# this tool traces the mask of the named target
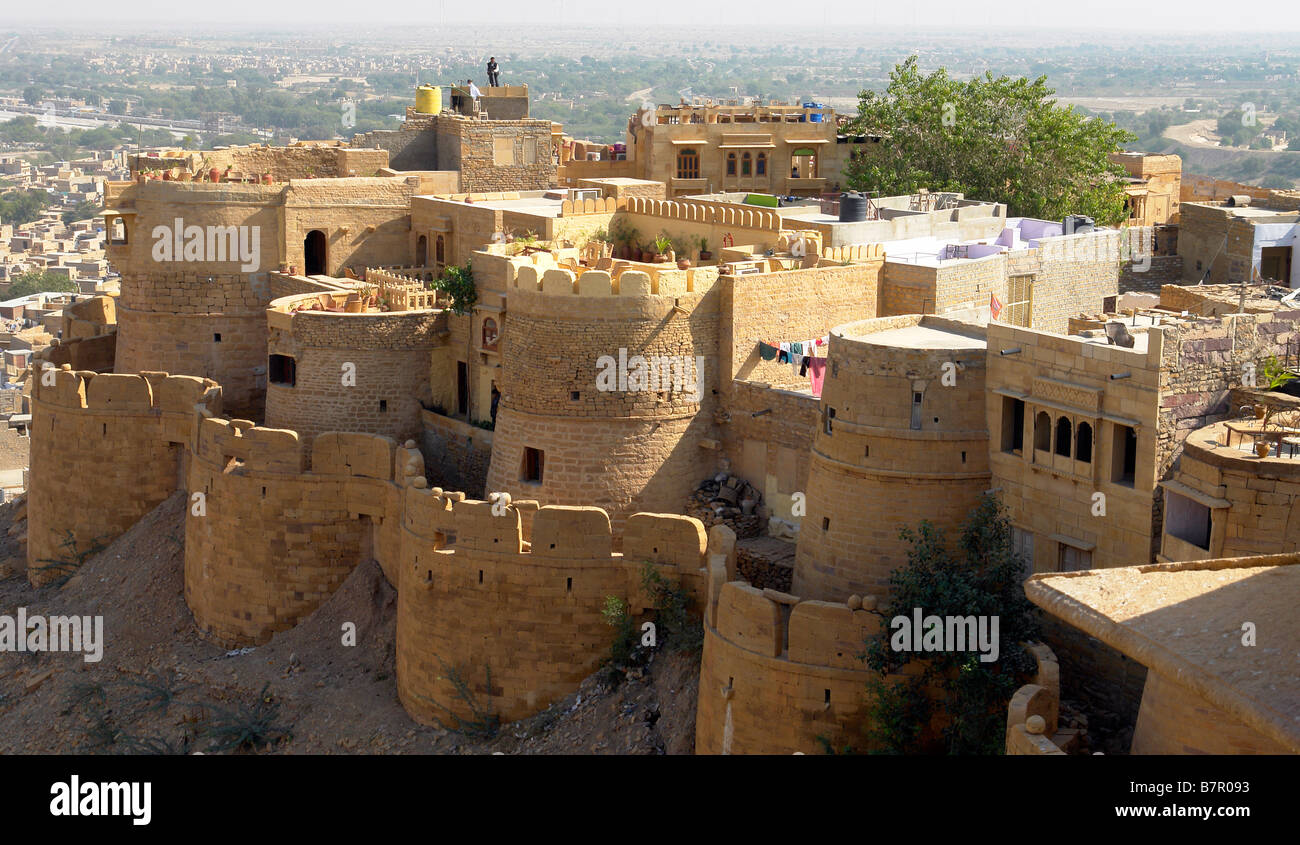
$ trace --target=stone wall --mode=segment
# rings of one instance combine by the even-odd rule
[[[1150,256],[1148,267],[1139,262],[1126,262],[1122,265],[1119,280],[1119,293],[1136,292],[1159,294],[1162,287],[1168,284],[1181,284],[1183,277],[1183,257],[1176,255],[1170,256]]]
[[[1197,695],[1185,686],[1152,670],[1148,675],[1130,753],[1137,755],[1202,754],[1234,755],[1249,754],[1289,754],[1290,750]]]
[[[453,725],[471,716],[469,704],[457,695],[456,680],[463,681],[482,708],[506,721],[528,717],[567,695],[608,657],[615,632],[601,615],[607,595],[623,598],[639,621],[649,605],[640,588],[643,566],[649,562],[667,578],[698,594],[702,584],[706,538],[699,521],[679,516],[640,514],[628,519],[621,555],[613,552],[609,516],[595,507],[543,507],[531,517],[531,543],[525,545],[520,511],[513,505],[494,516],[492,504],[426,490],[410,489],[405,525],[418,534],[427,525],[450,546],[407,544],[401,563],[397,636],[397,683],[403,705],[418,722]]]
[[[503,334],[501,396],[495,428],[488,492],[500,491],[550,504],[599,506],[609,511],[618,534],[623,520],[633,512],[678,512],[700,478],[716,464],[712,453],[700,447],[707,440],[715,440],[713,410],[717,405],[717,292],[688,292],[684,273],[677,294],[651,294],[649,276],[635,271],[622,272],[615,285],[608,272],[588,271],[576,280],[569,270],[548,270],[539,278],[535,267],[520,267],[511,291],[508,330]],[[688,376],[669,384],[602,383],[600,373],[622,370],[630,376],[637,356],[673,363],[673,373]],[[525,475],[526,448],[541,453],[540,480]]]
[[[1235,195],[1247,195],[1259,204],[1272,208],[1287,210],[1300,210],[1300,191],[1271,189],[1186,173],[1181,180],[1181,202],[1222,202]]]
[[[744,478],[762,492],[764,504],[770,515],[798,526],[803,518],[803,512],[795,513],[795,494],[807,491],[811,448],[819,420],[820,400],[810,395],[772,387],[764,382],[732,381],[727,403],[719,424],[722,440],[722,455],[727,459],[731,472]]]
[[[802,390],[810,390],[808,378],[800,375],[788,364],[760,360],[759,342],[799,341],[825,337],[834,326],[876,315],[876,297],[883,260],[878,258],[846,266],[834,265],[753,275],[725,276],[721,278],[721,345],[719,352],[723,390],[735,379],[764,382],[774,387]]]
[[[875,634],[882,620],[865,610],[852,610],[848,605],[800,599],[755,588],[743,582],[723,582],[723,572],[710,581],[696,719],[696,752],[702,754],[758,754],[823,753],[818,737],[824,737],[836,750],[848,746],[865,750],[866,688],[869,676],[858,656],[866,638]]]
[[[1061,694],[1060,683],[1060,668],[1052,651],[1044,644],[1033,644],[1028,646],[1036,661],[1036,673],[1031,682],[1017,690],[1008,705],[1006,754],[1012,756],[1061,755],[1066,754],[1052,739],[1058,729]]]
[[[1163,326],[1148,331],[1145,350],[1085,342],[1080,338],[990,324],[988,336],[987,412],[992,479],[1014,525],[1031,537],[1034,571],[1057,571],[1066,546],[1088,553],[1088,568],[1149,563],[1152,544],[1159,532],[1152,527],[1153,499],[1159,474],[1154,457],[1163,434],[1157,424],[1163,375],[1161,364],[1167,328]],[[1122,469],[1124,429],[1132,429],[1136,438],[1135,463],[1131,480],[1116,474],[1117,461]],[[1018,426],[1023,433],[1017,449],[1011,434]],[[1059,442],[1065,454],[1055,453]]]
[[[384,150],[388,156],[387,166],[397,171],[435,171],[440,169],[438,155],[437,136],[425,122],[416,125],[394,130],[375,130],[354,136],[352,140],[353,146],[375,147]]]
[[[0,470],[6,471],[27,469],[30,464],[30,434],[24,435],[20,434],[17,428],[10,427],[6,424],[4,428],[0,428]]]
[[[1300,517],[1292,518],[1300,493],[1300,461],[1272,453],[1264,459],[1240,450],[1242,435],[1230,435],[1223,424],[1216,424],[1196,431],[1186,440],[1165,492],[1173,492],[1211,508],[1211,529],[1204,548],[1177,536],[1165,527],[1161,552],[1161,561],[1199,560],[1291,552],[1300,550]],[[1230,436],[1235,447],[1225,447]]]
[[[228,170],[245,175],[258,176],[270,174],[274,182],[285,182],[294,179],[364,176],[374,175],[376,171],[389,165],[389,151],[374,148],[368,144],[355,144],[351,147],[311,144],[281,147],[257,144],[242,146],[232,146],[222,150],[205,150],[188,153],[181,157],[151,157],[147,155],[133,156],[130,162],[132,170],[155,170],[165,167],[179,167],[185,172],[205,176],[212,168],[223,174]]]
[[[268,383],[265,422],[268,427],[296,430],[305,445],[322,432],[343,430],[386,435],[399,442],[418,436],[422,430],[420,401],[430,402],[430,361],[434,348],[446,342],[446,314],[441,311],[376,312],[355,314],[305,310],[288,311],[294,304],[310,300],[314,294],[277,300],[266,313],[270,322],[268,354],[290,357],[294,362],[295,382]]]
[[[487,495],[486,490],[487,476],[491,460],[494,432],[453,418],[425,410],[422,414],[423,431],[420,442],[429,477],[434,485],[446,489],[466,491],[472,498],[481,498]]]
[[[222,393],[216,383],[200,378],[153,373],[137,375],[98,374],[68,368],[39,374],[33,383],[28,520],[28,578],[36,586],[70,574],[85,553],[108,544],[182,485],[182,454],[189,441],[195,403],[202,402],[219,412]]]
[[[808,598],[842,601],[854,593],[887,596],[891,571],[905,563],[910,546],[899,537],[900,529],[928,520],[945,533],[950,544],[957,541],[960,527],[989,485],[988,434],[985,419],[985,350],[983,328],[930,316],[912,315],[874,319],[837,327],[831,334],[829,366],[821,404],[821,418],[813,443],[807,490],[807,515],[800,530],[792,590]],[[910,341],[896,334],[876,342],[872,335],[897,330],[944,332],[948,340]]]
[[[123,371],[166,370],[214,378],[222,383],[228,409],[253,417],[260,416],[266,384],[265,353],[267,338],[265,309],[271,298],[269,275],[282,264],[304,269],[304,240],[313,229],[325,235],[325,272],[342,274],[343,268],[407,262],[410,257],[410,198],[419,188],[419,178],[300,179],[286,185],[188,184],[165,182],[111,186],[109,204],[127,214],[127,243],[109,246],[107,256],[123,276],[117,305],[119,332],[115,367]],[[236,227],[229,232],[243,234],[245,246],[257,246],[256,253],[247,264],[228,250],[205,249],[201,255],[165,255],[156,246],[163,237],[174,237],[177,223],[183,228]]]
[[[326,600],[363,558],[379,559],[391,581],[400,543],[401,488],[394,484],[394,474],[424,479],[418,451],[411,447],[398,453],[392,439],[369,434],[328,433],[315,437],[309,471],[304,471],[304,457],[296,431],[254,427],[250,423],[203,416],[197,418],[187,481],[192,498],[201,494],[201,507],[191,506],[186,519],[185,596],[199,629],[227,647],[259,645],[276,633],[290,628]],[[415,472],[405,470],[412,458],[418,464]]]
[[[1251,218],[1235,216],[1230,208],[1190,203],[1183,205],[1178,240],[1178,251],[1183,260],[1183,281],[1189,283],[1221,283],[1247,281],[1252,278],[1254,233],[1254,224]]]
[[[557,183],[557,166],[553,157],[550,121],[526,119],[512,120],[480,120],[444,113],[433,118],[434,131],[437,135],[438,170],[460,170],[461,189],[466,192],[521,190],[547,190]]]

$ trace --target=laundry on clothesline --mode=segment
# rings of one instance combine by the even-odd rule
[[[829,334],[821,337],[795,341],[758,341],[760,360],[790,365],[797,376],[810,378],[813,395],[820,397],[822,377],[829,347]],[[814,363],[820,359],[820,366]]]

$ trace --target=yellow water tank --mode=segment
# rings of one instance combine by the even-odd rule
[[[442,110],[442,92],[440,87],[422,85],[417,88],[416,95],[416,111],[423,114],[438,115]]]

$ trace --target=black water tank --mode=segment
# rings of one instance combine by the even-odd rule
[[[1063,223],[1063,234],[1067,235],[1088,233],[1094,231],[1095,222],[1093,218],[1082,215],[1071,215],[1064,218]]]
[[[867,218],[868,198],[857,192],[845,192],[840,195],[839,204],[839,222],[864,222]]]

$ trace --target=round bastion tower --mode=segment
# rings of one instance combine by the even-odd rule
[[[347,292],[292,295],[275,300],[265,313],[269,329],[267,361],[266,427],[295,430],[307,453],[315,436],[332,430],[387,435],[399,443],[419,436],[421,429],[421,401],[430,402],[430,359],[434,348],[446,343],[446,313],[440,310],[424,310],[350,313],[302,308],[326,297],[341,305],[347,299]]]
[[[116,372],[165,371],[211,378],[222,385],[227,408],[231,413],[260,416],[265,382],[266,307],[269,300],[268,272],[281,263],[278,209],[283,186],[183,183],[151,181],[128,186],[114,201],[113,215],[122,217],[122,236],[109,241],[108,258],[121,274],[121,292],[117,304]]]
[[[811,453],[806,506],[797,546],[792,592],[807,599],[842,601],[854,594],[885,596],[890,573],[906,562],[909,545],[899,537],[900,529],[928,520],[954,543],[963,522],[990,482],[985,394],[986,346],[984,327],[933,316],[910,315],[872,319],[842,326],[832,330],[821,407],[822,415]]]
[[[578,505],[605,508],[619,538],[625,518],[636,512],[678,513],[702,476],[715,471],[716,452],[702,447],[713,437],[717,358],[716,275],[664,269],[653,281],[645,272],[625,271],[615,279],[605,271],[586,271],[577,279],[569,270],[524,266],[509,287],[500,400],[486,491],[504,491],[519,499],[536,499],[543,505]]]

